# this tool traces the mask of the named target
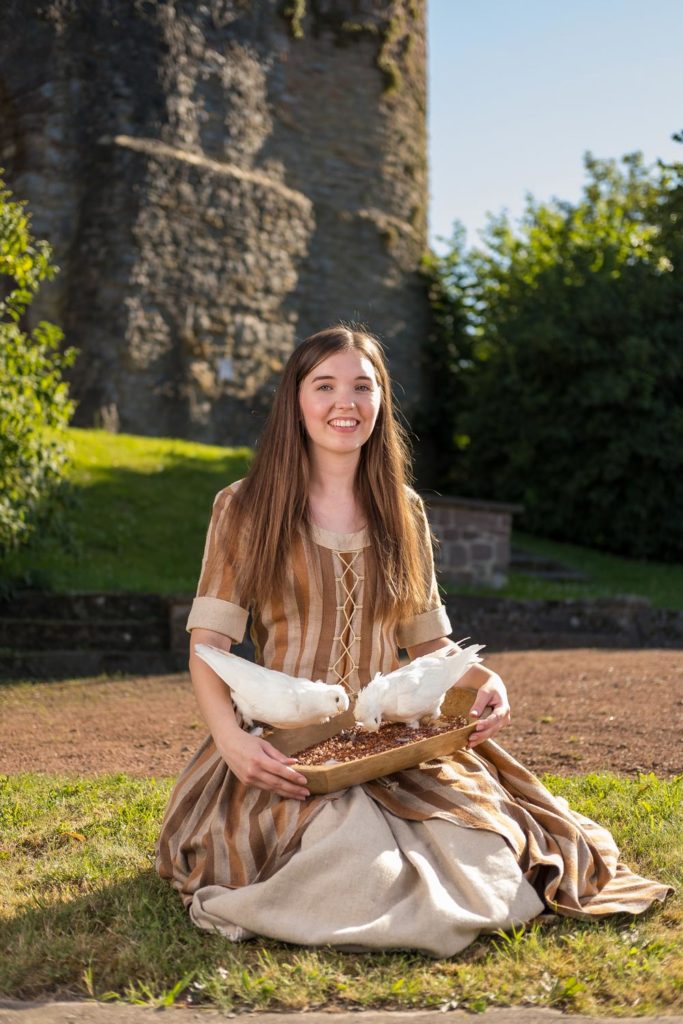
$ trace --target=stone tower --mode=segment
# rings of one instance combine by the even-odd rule
[[[425,0],[55,0],[5,0],[0,48],[0,163],[16,196],[28,199],[36,234],[51,241],[61,272],[45,292],[36,315],[57,321],[81,352],[72,371],[72,392],[79,402],[76,423],[148,435],[177,436],[217,443],[253,443],[284,360],[299,340],[339,319],[364,321],[386,344],[402,407],[408,415],[420,392],[419,348],[430,322],[426,290],[417,268],[426,244]]]

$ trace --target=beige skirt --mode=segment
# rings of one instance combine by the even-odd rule
[[[378,804],[358,785],[327,804],[304,831],[299,850],[282,868],[264,881],[233,889],[218,885],[203,886],[193,896],[189,912],[194,924],[237,941],[260,935],[304,945],[331,945],[346,950],[417,949],[438,957],[452,956],[472,942],[481,932],[507,928],[533,918],[543,911],[544,903],[523,875],[507,843],[495,834],[436,819],[417,822],[402,820]]]

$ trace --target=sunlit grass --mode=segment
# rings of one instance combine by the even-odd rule
[[[25,774],[0,777],[0,946],[0,994],[25,999],[44,994],[118,999],[152,1005],[189,1001],[214,1005],[224,1010],[456,1006],[477,1011],[493,1005],[525,1004],[612,1015],[670,1013],[683,1005],[683,906],[679,893],[641,918],[619,915],[591,924],[558,918],[505,934],[483,937],[458,956],[440,961],[416,953],[346,954],[327,948],[302,948],[262,939],[238,945],[193,927],[176,892],[153,871],[153,847],[173,780],[109,775],[84,779]],[[567,779],[549,775],[543,780],[557,794],[568,798],[572,807],[611,828],[630,867],[681,888],[683,870],[682,778],[664,781],[650,775],[632,779],[603,774]]]
[[[517,599],[531,599],[546,600],[610,598],[628,595],[645,598],[655,607],[683,609],[683,565],[669,564],[630,559],[570,544],[555,542],[514,531],[511,544],[521,550],[541,555],[584,573],[588,579],[584,582],[547,580],[512,570],[506,587],[498,589],[482,586],[449,586],[445,588],[449,593],[479,595],[492,595]]]
[[[72,503],[67,512],[70,536],[48,538],[37,534],[30,546],[3,567],[4,575],[26,580],[41,588],[59,591],[132,591],[165,594],[194,592],[212,500],[218,490],[246,474],[253,453],[248,448],[228,448],[165,438],[152,438],[73,428],[68,431],[74,454],[71,467]],[[521,599],[589,598],[631,594],[647,597],[656,607],[683,608],[683,566],[630,560],[573,545],[556,543],[515,531],[512,544],[520,548],[542,554],[585,572],[591,578],[585,583],[545,581],[512,571],[507,587],[495,591],[485,587],[445,587],[446,591],[467,594],[490,594]]]
[[[218,491],[246,473],[252,453],[246,448],[225,448],[166,438],[150,438],[73,428],[68,433],[74,449],[70,474],[72,500],[67,513],[70,525],[68,538],[38,536],[4,568],[7,575],[26,578],[43,589],[62,591],[130,591],[160,593],[194,593],[212,501]]]

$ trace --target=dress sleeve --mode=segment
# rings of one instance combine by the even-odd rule
[[[231,489],[225,488],[216,495],[206,537],[199,581],[186,626],[187,633],[198,627],[215,631],[227,636],[236,643],[241,642],[244,636],[248,619],[248,610],[242,606],[236,587],[234,567],[224,557],[220,557],[219,544],[219,528],[226,513],[232,496]]]
[[[444,605],[442,604],[435,575],[431,533],[423,501],[414,491],[412,495],[416,505],[425,574],[431,581],[430,595],[425,610],[399,623],[396,634],[398,645],[404,649],[449,635],[453,631]]]

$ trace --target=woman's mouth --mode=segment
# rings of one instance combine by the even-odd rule
[[[345,432],[351,432],[359,425],[360,421],[352,418],[336,418],[327,422],[333,429]]]

